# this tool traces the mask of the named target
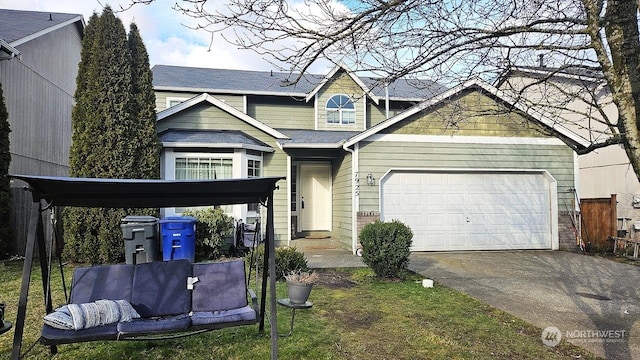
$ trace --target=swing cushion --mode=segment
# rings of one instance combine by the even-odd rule
[[[247,306],[247,289],[245,283],[245,264],[242,258],[230,261],[210,263],[198,263],[193,265],[193,276],[199,280],[194,285],[192,296],[192,310],[195,312],[206,311],[222,311],[234,309],[239,309]]]
[[[136,265],[135,272],[133,278],[133,289],[131,304],[143,318],[175,315],[189,313],[191,306],[191,291],[187,289],[187,278],[191,276],[192,266],[188,260],[184,259],[169,261],[160,261],[140,264]]]
[[[160,317],[158,318],[146,318],[134,319],[129,322],[119,322],[117,328],[118,332],[123,335],[138,334],[142,333],[147,334],[161,333],[185,330],[191,325],[191,320],[188,314],[180,314],[180,315]]]
[[[251,306],[247,305],[245,307],[223,311],[213,311],[193,312],[191,317],[192,325],[196,326],[201,325],[218,324],[222,323],[246,321],[256,321],[256,312]]]
[[[103,299],[128,301],[141,317],[137,319],[122,319],[117,323],[96,326],[79,330],[54,328],[45,323],[42,330],[42,343],[49,345],[101,340],[112,340],[143,337],[148,334],[154,336],[166,333],[189,331],[211,330],[232,326],[255,324],[257,320],[257,299],[254,293],[246,288],[244,263],[242,259],[223,262],[192,264],[186,259],[130,265],[104,265],[75,269],[71,295],[71,304],[81,304],[98,301]],[[248,306],[247,291],[252,297],[252,306]]]
[[[42,342],[45,344],[60,344],[82,342],[100,340],[114,340],[118,338],[117,323],[89,328],[78,331],[70,330],[63,330],[52,327],[45,324],[41,330]]]
[[[132,288],[133,284],[131,280],[133,277],[135,266],[131,264],[117,264],[113,265],[100,265],[88,267],[80,267],[75,269],[73,277],[70,303],[78,304],[94,302],[98,300],[108,299],[109,300],[125,300],[131,303]]]

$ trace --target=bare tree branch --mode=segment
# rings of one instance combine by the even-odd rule
[[[619,142],[623,143],[636,173],[640,175],[640,44],[638,30],[638,1],[618,0],[363,0],[353,1],[317,0],[228,0],[225,6],[206,0],[180,0],[173,8],[198,22],[196,28],[222,38],[240,48],[254,51],[268,59],[277,69],[289,71],[292,85],[305,75],[311,65],[321,59],[346,64],[354,70],[375,74],[382,85],[398,78],[428,79],[452,86],[477,77],[491,82],[517,68],[530,70],[537,77],[528,83],[500,83],[523,103],[558,122],[573,125],[591,144],[581,153]],[[154,0],[132,0],[131,5],[148,4]],[[545,96],[531,97],[534,92],[546,91]],[[544,55],[545,64],[539,62],[538,55]]]

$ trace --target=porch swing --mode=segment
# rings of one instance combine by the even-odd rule
[[[42,274],[46,313],[52,314],[50,279],[52,256],[47,256],[45,249],[53,247],[53,234],[45,240],[42,217],[44,209],[63,206],[117,208],[145,208],[201,206],[254,203],[263,203],[267,207],[264,266],[269,272],[263,272],[259,304],[255,293],[251,294],[252,305],[226,311],[241,289],[248,291],[244,273],[244,261],[240,260],[214,263],[191,264],[188,260],[177,260],[139,264],[102,265],[76,269],[69,302],[84,310],[95,308],[97,302],[103,301],[100,306],[120,306],[120,315],[127,304],[141,317],[140,321],[125,321],[74,331],[43,327],[41,342],[50,346],[51,353],[56,353],[58,344],[100,340],[130,340],[171,338],[190,335],[221,328],[259,323],[259,331],[263,333],[266,310],[267,282],[269,283],[271,358],[277,360],[277,339],[273,209],[273,194],[280,177],[194,181],[182,181],[81,178],[9,175],[14,179],[26,182],[33,198],[29,222],[22,280],[11,359],[20,359],[34,250],[37,242]],[[215,305],[211,298],[213,293],[221,293],[223,305]],[[172,296],[157,301],[159,289]],[[112,299],[115,290],[130,301]],[[172,315],[158,319],[157,315]],[[113,289],[123,284],[123,288]]]

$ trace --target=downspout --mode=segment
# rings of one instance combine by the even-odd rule
[[[389,119],[389,83],[386,83],[385,86],[385,119]]]
[[[359,143],[356,143],[353,150],[343,145],[343,149],[348,152],[352,155],[352,173],[353,187],[351,192],[352,200],[352,217],[351,221],[352,227],[352,254],[356,255],[357,251],[357,240],[358,236],[357,231],[357,212],[359,209],[359,178],[358,171],[359,167],[358,154]]]
[[[287,246],[291,246],[292,236],[292,222],[291,193],[292,189],[291,188],[291,156],[287,155],[287,190],[288,188],[287,195],[287,228],[289,229],[287,237]]]

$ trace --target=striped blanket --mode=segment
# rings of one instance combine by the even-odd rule
[[[75,304],[68,304],[45,316],[44,319],[45,324],[55,328],[69,330],[78,330],[85,329],[97,326],[121,322],[127,322],[140,316],[132,306],[126,300],[99,300],[91,303]]]

